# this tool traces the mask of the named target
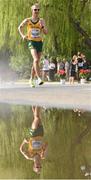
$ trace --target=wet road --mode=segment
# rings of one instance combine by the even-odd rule
[[[30,84],[4,83],[0,85],[0,103],[18,104],[31,105],[37,105],[51,107],[58,107],[70,109],[71,108],[76,108],[90,110],[91,112],[91,84],[87,84],[83,85],[79,84],[71,85],[68,84],[62,85],[59,83],[45,83],[45,84],[41,86],[37,86],[36,88],[32,88],[28,85]]]

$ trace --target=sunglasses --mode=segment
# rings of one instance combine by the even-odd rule
[[[34,11],[40,11],[40,9],[34,9]]]
[[[40,166],[35,166],[35,168],[39,169],[43,168]]]

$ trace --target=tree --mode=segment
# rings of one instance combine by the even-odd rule
[[[44,54],[48,54],[57,56],[60,55],[71,56],[78,51],[82,50],[83,52],[84,50],[87,55],[91,46],[91,40],[90,36],[91,32],[91,15],[90,17],[91,11],[91,1],[87,0],[55,0],[38,0],[41,6],[40,17],[44,17],[45,21],[46,21],[49,33],[46,37],[46,39],[44,36]],[[31,6],[34,2],[34,0],[27,0],[27,4],[25,0],[0,0],[0,49],[11,52],[12,56],[17,58],[14,58],[13,67],[14,69],[14,63],[17,59],[18,62],[18,57],[22,55],[24,55],[22,57],[27,56],[27,59],[29,59],[29,65],[31,61],[31,57],[29,52],[27,48],[27,43],[22,41],[17,29],[19,24],[24,18],[32,16],[31,15],[30,10]],[[21,59],[21,64],[23,61],[23,59]],[[25,60],[25,65],[26,63],[26,58]],[[11,64],[12,66],[12,61]]]

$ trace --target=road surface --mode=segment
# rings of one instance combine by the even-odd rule
[[[91,84],[86,84],[82,85],[80,84],[68,85],[70,84],[61,85],[61,84],[57,82],[51,83],[45,83],[45,84],[41,86],[37,86],[36,88],[31,88],[28,83],[21,83],[23,84],[9,82],[8,83],[4,83],[0,84],[0,103],[16,104],[25,105],[38,105],[48,107],[53,107],[70,109],[77,108],[81,109],[90,110],[91,112]]]

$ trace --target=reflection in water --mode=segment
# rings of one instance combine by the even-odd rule
[[[34,164],[33,166],[33,170],[37,173],[40,173],[41,167],[42,169],[41,160],[44,159],[47,151],[47,143],[45,143],[43,142],[43,138],[44,132],[42,123],[40,115],[40,107],[34,106],[32,108],[33,114],[34,118],[33,116],[33,121],[29,132],[30,134],[30,138],[26,140],[27,139],[24,139],[20,147],[20,151],[24,156],[25,158],[29,160],[33,160]],[[28,145],[27,150],[24,150],[24,146],[27,144]]]
[[[81,116],[85,111],[82,109],[73,109],[74,112],[78,114],[78,116]]]
[[[91,165],[89,166],[82,165],[80,168],[81,168],[81,170],[85,177],[90,177],[91,175]]]
[[[73,143],[74,147],[76,144],[81,144],[83,139],[84,139],[84,137],[88,135],[91,130],[91,116],[89,116],[89,122],[86,127],[82,130],[81,131],[79,135],[78,135]],[[91,174],[91,162],[89,163],[88,159],[86,157],[85,152],[83,155],[84,165],[83,163],[80,167],[81,171],[85,177],[86,177],[90,178]],[[82,116],[84,112],[85,113],[86,112],[82,109],[75,109],[73,110],[76,114],[77,113],[78,116]]]
[[[74,110],[70,110],[51,108],[50,109],[37,107],[12,105],[0,105],[0,179],[81,179],[85,179],[91,177],[91,112],[82,111],[81,109],[74,112]],[[48,143],[48,152],[46,160],[41,160],[44,158],[47,148],[45,147],[47,145],[46,140]],[[36,144],[36,138],[31,136],[35,136],[36,133],[38,136],[38,141]],[[37,152],[35,146],[39,148]],[[78,115],[78,111],[80,111],[80,116]],[[24,158],[21,153],[25,156],[26,158]],[[26,160],[27,158],[31,160]],[[20,144],[24,143],[24,145]],[[21,152],[19,150],[20,147]],[[36,171],[37,173],[33,172]]]

